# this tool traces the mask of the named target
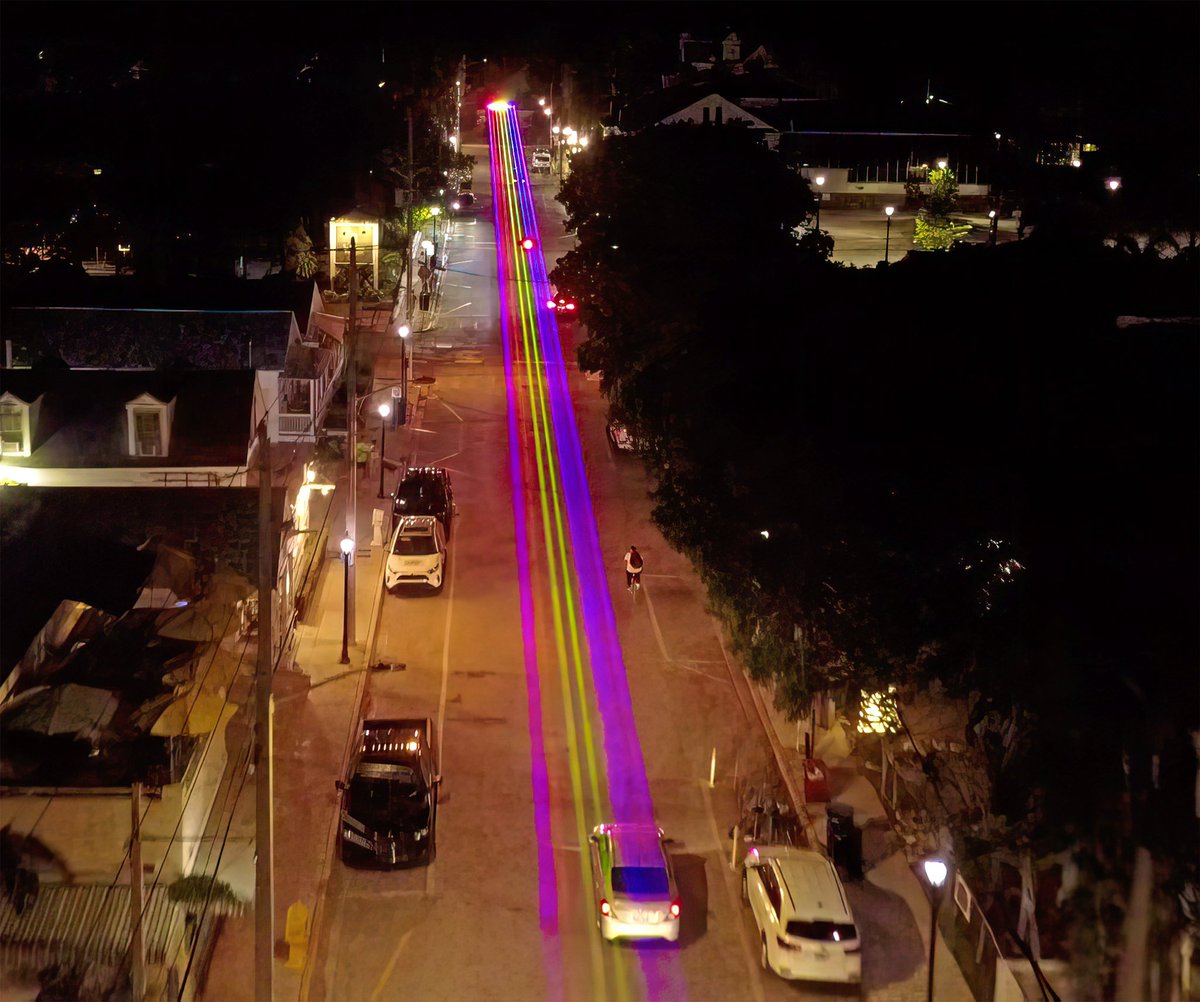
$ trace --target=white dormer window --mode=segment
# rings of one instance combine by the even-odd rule
[[[10,394],[0,395],[0,455],[9,456],[30,456],[30,436],[29,405]]]
[[[173,410],[173,402],[167,403],[158,400],[149,394],[144,394],[127,404],[129,454],[134,457],[167,456],[170,437],[170,421]]]

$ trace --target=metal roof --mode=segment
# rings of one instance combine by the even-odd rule
[[[36,901],[19,916],[8,899],[0,903],[0,962],[10,969],[36,970],[54,963],[68,963],[78,966],[90,962],[116,966],[126,965],[130,943],[130,891],[128,885],[44,885],[40,887]],[[169,900],[165,886],[147,893],[148,903],[143,916],[143,933],[148,963],[161,964],[174,957],[182,944],[185,921],[185,909]]]

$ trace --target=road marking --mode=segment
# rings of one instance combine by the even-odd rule
[[[464,422],[464,418],[453,408],[439,397],[436,398],[442,405],[444,407],[461,422]],[[453,454],[457,456],[457,453]]]
[[[427,465],[435,467],[440,467],[448,460],[453,458],[459,454],[459,451],[439,458],[428,463]]]
[[[760,968],[756,954],[746,935],[742,914],[740,895],[740,887],[731,887],[732,873],[721,857],[717,867],[722,873],[722,883],[725,888],[731,906],[749,977],[749,982],[755,1002],[763,1002],[764,998]],[[722,843],[712,806],[711,795],[705,780],[699,780],[698,785],[701,790],[707,816],[717,845],[721,847]]]
[[[377,1002],[390,979],[400,955],[415,929],[408,929],[401,937],[395,950],[392,954],[375,989],[370,997],[370,1002]]]
[[[450,570],[451,580],[446,613],[446,618],[443,641],[443,665],[438,714],[438,751],[437,766],[441,776],[443,765],[444,726],[445,722],[450,659],[449,654],[451,627],[455,588],[457,577],[456,566],[457,544],[450,554]],[[426,880],[426,893],[432,895],[434,891],[436,857],[427,869]]]
[[[473,304],[470,302],[466,302],[457,307],[453,308],[449,310],[441,311],[443,316],[453,313]],[[466,287],[470,286],[463,286]]]
[[[673,661],[666,649],[663,636],[655,613],[648,589],[643,586],[641,590],[644,597],[649,614],[653,631],[658,645],[663,658],[669,662]]]

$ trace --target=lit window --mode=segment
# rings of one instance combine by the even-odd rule
[[[135,421],[135,437],[138,456],[156,456],[161,454],[161,416],[159,410],[141,409],[134,411]]]
[[[126,404],[129,454],[134,457],[144,457],[165,456],[169,454],[170,426],[175,402],[164,402],[147,393]]]
[[[27,405],[14,401],[6,401],[0,404],[0,455],[27,455],[29,451],[27,445]]]

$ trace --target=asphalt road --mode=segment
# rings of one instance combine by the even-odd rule
[[[334,861],[310,995],[314,999],[780,999],[846,997],[845,989],[790,985],[759,969],[756,932],[727,861],[727,831],[736,818],[735,776],[762,775],[765,738],[738,689],[695,573],[650,526],[646,476],[637,461],[610,451],[598,386],[575,369],[572,343],[582,332],[564,329],[564,355],[598,537],[611,571],[608,582],[642,756],[658,821],[667,833],[683,901],[679,944],[611,945],[599,938],[581,832],[602,821],[616,763],[588,750],[587,729],[598,735],[604,724],[587,671],[572,674],[570,657],[553,657],[557,642],[544,544],[531,531],[528,544],[540,692],[531,688],[520,597],[517,525],[536,526],[541,497],[528,476],[523,497],[514,498],[486,148],[479,147],[474,189],[481,201],[477,214],[461,221],[449,261],[440,328],[416,343],[416,374],[435,377],[412,462],[449,468],[459,510],[450,541],[450,573],[441,595],[386,597],[379,627],[379,657],[404,663],[403,671],[371,675],[366,715],[431,716],[439,727],[444,785],[439,811],[436,861],[428,867],[397,871],[356,870]],[[533,188],[548,266],[569,247],[549,180],[538,179]],[[624,589],[622,554],[632,541],[647,560],[643,590],[635,603]],[[530,366],[516,375],[523,389],[533,374]]]

